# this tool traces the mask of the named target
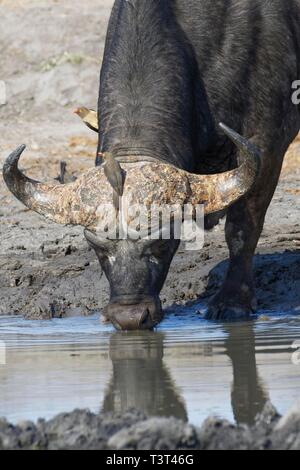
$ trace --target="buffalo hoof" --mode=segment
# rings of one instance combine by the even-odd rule
[[[246,307],[238,306],[232,306],[224,304],[220,304],[214,305],[212,303],[209,307],[205,317],[207,320],[220,321],[235,321],[250,320],[253,314],[253,310]]]
[[[205,317],[207,320],[224,321],[235,321],[250,320],[253,316],[255,312],[256,308],[256,301],[254,298],[251,302],[246,302],[242,305],[239,301],[235,302],[231,299],[229,301],[222,296],[221,294],[217,294],[211,301],[208,307]]]
[[[137,304],[130,304],[110,303],[104,310],[102,314],[106,322],[108,321],[112,323],[114,327],[118,330],[130,331],[131,330],[151,330],[162,320],[163,314],[160,301],[154,298],[153,299],[144,301]]]
[[[239,284],[229,284],[225,283],[219,292],[213,297],[208,306],[208,310],[206,313],[205,318],[209,320],[220,321],[235,321],[250,320],[253,316],[257,308],[257,304],[254,289],[250,287],[246,289],[244,283],[241,287]]]

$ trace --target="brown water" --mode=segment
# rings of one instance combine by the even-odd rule
[[[35,420],[39,417],[49,418],[62,411],[70,411],[76,408],[88,408],[95,412],[104,411],[123,411],[132,407],[140,409],[150,415],[175,416],[199,425],[209,414],[224,417],[232,421],[252,423],[268,399],[282,414],[298,399],[300,390],[300,357],[295,346],[300,345],[300,317],[271,315],[262,321],[222,325],[206,322],[194,313],[180,310],[175,314],[170,314],[157,331],[142,333],[116,333],[112,328],[100,324],[98,317],[80,318],[34,322],[26,321],[19,317],[0,317],[0,341],[5,342],[6,350],[6,364],[0,365],[0,415],[14,422],[26,419]]]

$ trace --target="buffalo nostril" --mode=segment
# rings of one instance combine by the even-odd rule
[[[116,329],[120,331],[124,330],[124,328],[121,323],[120,324],[117,320],[113,319],[111,321],[113,325]]]
[[[145,312],[143,312],[139,322],[139,327],[141,326],[145,326],[148,322],[149,321],[150,313],[150,312],[148,308],[143,311]]]

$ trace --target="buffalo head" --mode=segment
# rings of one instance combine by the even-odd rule
[[[3,177],[10,191],[29,208],[57,223],[68,225],[79,225],[84,227],[87,241],[92,246],[109,281],[111,292],[111,301],[104,311],[104,316],[108,319],[119,329],[150,329],[162,320],[162,311],[159,295],[167,275],[173,257],[180,243],[173,235],[167,239],[149,236],[149,227],[146,214],[137,230],[144,235],[136,238],[136,207],[146,207],[146,213],[151,206],[175,206],[180,210],[186,203],[195,206],[202,203],[205,214],[217,212],[228,207],[248,192],[256,179],[260,160],[260,153],[254,145],[224,125],[220,126],[239,149],[239,167],[231,171],[213,175],[204,175],[192,174],[160,161],[148,161],[128,158],[122,165],[123,188],[119,198],[120,203],[115,203],[116,190],[112,182],[118,178],[108,177],[107,167],[109,160],[101,166],[87,171],[74,182],[65,185],[55,184],[44,184],[26,177],[18,168],[18,162],[25,146],[21,146],[8,157],[3,168]],[[119,236],[126,226],[126,237]],[[118,170],[118,164],[111,166],[113,172]]]

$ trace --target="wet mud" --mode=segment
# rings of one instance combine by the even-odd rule
[[[47,450],[70,449],[157,450],[176,450],[180,449],[199,450],[300,450],[300,406],[295,407],[285,416],[281,418],[271,404],[267,403],[264,409],[253,426],[239,425],[237,426],[218,418],[208,418],[200,428],[196,427],[174,418],[148,418],[142,414],[133,410],[121,415],[114,415],[107,413],[96,415],[86,410],[75,410],[71,413],[63,413],[48,421],[40,420],[36,423],[30,422],[23,422],[15,426],[4,420],[0,420],[0,449],[22,449]]]

